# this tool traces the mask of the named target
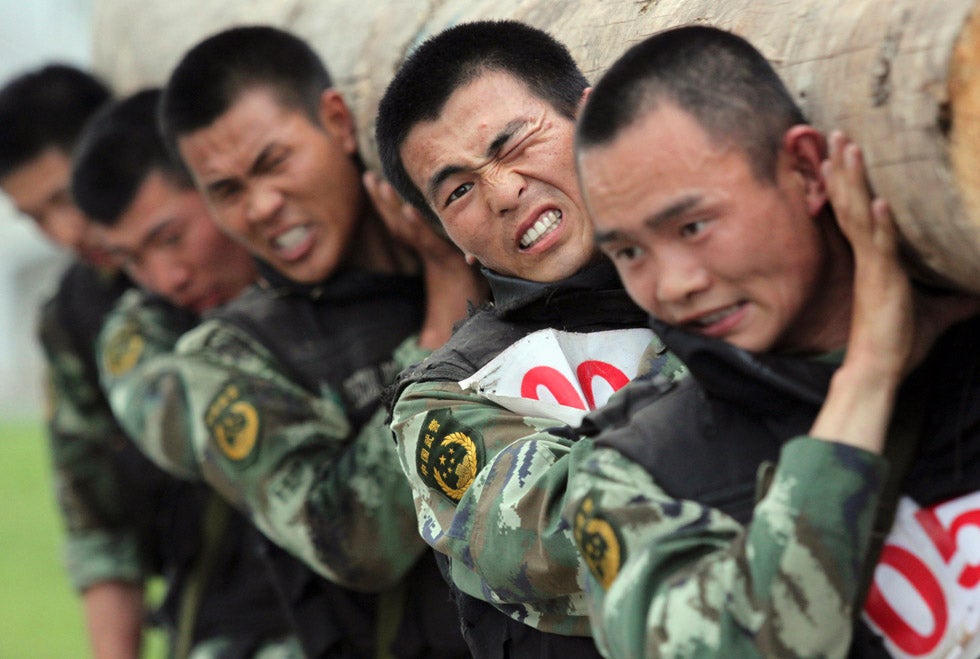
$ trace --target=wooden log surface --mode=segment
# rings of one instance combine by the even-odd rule
[[[498,18],[517,19],[548,30],[567,45],[592,81],[628,46],[663,28],[690,23],[709,24],[732,30],[753,42],[778,69],[810,120],[820,129],[842,128],[863,144],[873,187],[891,202],[903,234],[930,272],[967,290],[980,293],[980,15],[980,0],[851,0],[831,3],[820,0],[476,0],[171,0],[163,4],[132,0],[94,0],[93,66],[122,94],[162,82],[185,50],[209,34],[235,24],[264,23],[283,27],[307,39],[321,53],[354,110],[366,162],[376,164],[372,122],[381,92],[407,52],[427,37],[459,22]]]

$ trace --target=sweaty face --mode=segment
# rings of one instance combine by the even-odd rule
[[[143,183],[132,203],[115,226],[103,229],[104,241],[111,253],[121,261],[129,274],[142,286],[163,296],[176,305],[200,313],[231,300],[255,279],[254,263],[247,251],[220,231],[213,221],[201,196],[196,190],[178,187],[158,173],[151,173]]]
[[[32,218],[40,230],[53,242],[74,252],[82,259],[98,266],[107,266],[109,262],[108,256],[99,243],[98,234],[93,225],[75,205],[69,192],[70,174],[70,160],[60,149],[52,147],[0,180],[0,185],[20,212]]]
[[[838,280],[829,276],[827,248],[816,216],[822,204],[807,196],[807,180],[786,153],[781,153],[775,183],[757,180],[741,148],[714,142],[691,116],[667,102],[623,131],[611,144],[588,149],[580,155],[581,175],[596,227],[597,243],[615,264],[631,296],[647,311],[664,321],[754,351],[814,352],[840,347],[825,344],[827,318],[836,317],[835,306],[847,305],[848,298],[828,282]]]
[[[227,111],[209,126],[179,138],[179,149],[221,227],[256,255],[293,280],[303,283],[315,283],[329,276],[356,248],[351,239],[364,203],[359,173],[353,160],[356,144],[352,119],[340,95],[327,89],[321,99],[319,127],[301,111],[283,106],[267,88],[257,88],[244,93]]]
[[[543,282],[553,281],[572,275],[595,255],[591,225],[576,181],[572,147],[574,123],[529,91],[525,84],[505,72],[488,71],[451,94],[437,120],[416,124],[406,137],[400,152],[406,171],[440,219],[449,237],[466,253],[497,273]]]

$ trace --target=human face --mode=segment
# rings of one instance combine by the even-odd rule
[[[826,200],[819,172],[820,148],[809,148],[818,142],[791,145],[785,138],[774,182],[759,181],[740,147],[713,141],[689,114],[666,102],[625,130],[612,143],[584,151],[579,160],[586,197],[592,210],[600,249],[613,260],[630,295],[648,312],[666,322],[706,336],[718,338],[750,351],[818,352],[835,348],[841,334],[829,331],[828,325],[850,301],[841,283],[847,279],[833,274],[825,236],[818,217]]]
[[[70,173],[70,160],[64,152],[56,148],[50,148],[1,179],[0,185],[20,212],[30,217],[46,237],[56,244],[74,251],[81,259],[98,266],[109,266],[108,256],[99,243],[97,231],[87,217],[77,208],[69,193]]]
[[[352,118],[341,96],[335,90],[326,90],[320,102],[320,125],[313,124],[304,112],[283,106],[269,89],[257,88],[244,92],[228,110],[210,125],[179,138],[179,149],[221,228],[244,244],[247,249],[290,278],[301,283],[315,283],[324,280],[346,261],[355,246],[352,239],[364,206],[364,195],[355,161],[356,143]]]
[[[200,194],[193,188],[186,189],[175,185],[158,172],[153,172],[144,181],[132,202],[114,226],[104,229],[104,241],[111,253],[121,261],[129,274],[142,286],[166,298],[175,305],[200,313],[231,300],[255,279],[254,263],[247,251],[220,231],[213,221]]]
[[[555,281],[574,274],[596,255],[591,226],[575,175],[573,155],[574,121],[559,114],[550,104],[534,95],[524,83],[508,73],[490,70],[452,92],[438,118],[413,126],[399,151],[406,171],[441,221],[448,235],[467,255],[498,273],[541,282]]]

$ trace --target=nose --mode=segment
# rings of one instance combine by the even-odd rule
[[[525,176],[512,169],[498,167],[484,176],[484,185],[487,202],[494,215],[502,215],[517,208],[521,197],[527,186]]]
[[[144,267],[144,275],[147,287],[171,301],[180,304],[182,295],[189,287],[192,279],[190,267],[177,257],[159,255],[155,258],[151,257]]]
[[[699,293],[707,289],[710,283],[710,275],[697,256],[681,245],[675,248],[663,250],[658,256],[657,261],[655,295],[659,306],[669,305],[676,306],[688,303]]]
[[[259,183],[253,185],[249,193],[246,205],[246,218],[248,222],[253,224],[267,221],[277,213],[282,203],[283,196],[279,190],[267,183]]]
[[[73,208],[64,208],[56,210],[50,210],[41,225],[44,232],[55,242],[62,246],[79,252],[84,245],[84,241],[87,231],[87,222],[78,211]]]

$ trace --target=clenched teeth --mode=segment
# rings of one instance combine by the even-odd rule
[[[298,226],[286,231],[274,238],[273,243],[274,247],[278,249],[291,249],[299,245],[302,241],[306,239],[309,233],[309,229],[304,226]]]
[[[525,234],[520,238],[520,246],[525,249],[531,247],[543,237],[560,225],[562,217],[561,211],[556,209],[552,209],[543,214]]]

